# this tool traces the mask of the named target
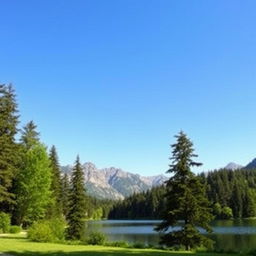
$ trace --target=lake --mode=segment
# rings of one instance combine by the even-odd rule
[[[98,231],[103,233],[107,236],[110,241],[117,241],[122,240],[126,241],[130,243],[136,243],[151,244],[155,245],[158,244],[159,238],[159,234],[154,231],[154,227],[159,223],[159,221],[149,220],[104,220],[102,221],[88,221],[86,225],[86,233],[89,233],[93,231]],[[222,220],[212,222],[213,234],[208,235],[211,239],[215,241],[215,248],[222,250],[227,250],[244,251],[250,249],[256,249],[256,220]]]

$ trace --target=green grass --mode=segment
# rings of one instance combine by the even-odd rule
[[[0,252],[13,255],[28,256],[36,255],[41,256],[176,256],[190,256],[188,255],[194,256],[198,255],[200,256],[221,255],[214,253],[204,253],[182,252],[174,252],[164,251],[152,249],[137,249],[121,248],[111,247],[83,245],[67,245],[63,244],[43,243],[38,243],[32,242],[25,238],[24,235],[9,235],[7,236],[0,236]],[[230,256],[238,254],[220,254],[223,255]]]

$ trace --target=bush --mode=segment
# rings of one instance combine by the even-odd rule
[[[17,226],[13,225],[15,226],[10,226],[9,232],[13,234],[17,234],[21,232],[22,230],[20,226]]]
[[[104,245],[106,241],[106,237],[105,234],[98,232],[94,232],[90,234],[89,235],[89,236],[87,240],[87,243],[93,245]]]
[[[57,219],[53,219],[51,220],[47,220],[36,222],[28,229],[28,238],[32,240],[32,241],[41,242],[59,242],[64,240],[65,234],[65,228],[66,224],[65,224],[64,220]]]
[[[64,219],[58,218],[59,219],[54,219],[49,221],[49,225],[51,225],[52,231],[54,236],[57,241],[64,241],[65,239],[65,229],[67,225]]]
[[[121,247],[125,248],[129,247],[129,244],[125,241],[112,241],[114,242],[109,242],[106,244],[104,245],[115,247]]]
[[[147,248],[146,247],[146,245],[142,243],[136,242],[138,243],[134,243],[132,246],[132,248],[143,249]]]
[[[50,242],[54,241],[54,238],[51,227],[50,227],[49,223],[45,222],[46,221],[42,222],[35,222],[28,230],[28,238],[36,242]]]
[[[229,207],[223,207],[221,216],[223,220],[224,219],[232,219],[233,217],[233,213],[231,208]]]
[[[7,214],[3,212],[0,212],[0,233],[8,233],[10,228],[10,216]]]

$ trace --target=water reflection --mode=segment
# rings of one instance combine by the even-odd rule
[[[86,225],[86,233],[89,233],[93,231],[97,231],[105,233],[109,240],[112,241],[124,240],[130,243],[141,243],[157,245],[159,241],[159,234],[154,231],[154,227],[160,222],[158,221],[144,220],[145,221],[123,220],[107,220],[105,221],[88,221]],[[212,224],[213,229],[213,233],[208,236],[215,241],[215,247],[220,250],[229,250],[242,251],[250,249],[256,249],[256,220],[227,220],[223,221],[214,221]]]

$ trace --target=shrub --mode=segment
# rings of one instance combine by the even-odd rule
[[[223,220],[224,219],[232,219],[233,217],[233,213],[231,208],[229,207],[223,207],[221,216]]]
[[[104,245],[115,247],[121,247],[125,248],[129,247],[129,244],[125,241],[112,241],[114,242],[109,242],[106,244]]]
[[[93,245],[104,245],[106,241],[106,237],[105,234],[98,232],[92,232],[91,234],[90,232],[88,239],[87,238],[87,243]]]
[[[20,226],[17,226],[13,225],[15,226],[10,226],[9,232],[13,234],[16,234],[21,232],[22,230]]]
[[[45,221],[40,221],[42,222],[35,222],[28,230],[28,238],[36,242],[52,242],[54,241],[54,237],[52,231],[52,229],[49,224]]]
[[[7,233],[9,232],[10,224],[10,216],[7,214],[3,212],[0,212],[0,234],[1,232],[3,233]]]
[[[146,245],[142,243],[136,242],[138,243],[134,243],[132,246],[132,248],[135,248],[142,249],[146,248]]]
[[[65,239],[65,233],[66,223],[64,219],[58,218],[59,219],[55,218],[57,219],[53,219],[49,221],[49,225],[51,226],[52,231],[55,238],[55,240],[60,241],[64,241]]]
[[[65,232],[65,226],[66,226],[64,221],[59,219],[53,219],[51,220],[47,220],[36,222],[28,229],[28,238],[32,240],[32,241],[41,242],[59,242],[64,240]]]

